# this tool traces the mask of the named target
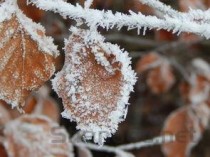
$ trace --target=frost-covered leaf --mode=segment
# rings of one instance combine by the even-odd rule
[[[147,78],[147,83],[150,89],[153,93],[158,94],[163,93],[167,91],[172,87],[175,82],[175,77],[169,64],[165,63],[167,64],[162,64],[162,65],[149,71]]]
[[[50,97],[49,98],[49,93],[44,93],[47,91],[45,91],[47,87],[46,86],[42,86],[39,91],[35,93],[35,91],[26,101],[25,107],[23,109],[26,114],[43,115],[48,117],[54,121],[57,122],[59,122],[60,118],[60,111],[58,107],[59,107],[56,101]]]
[[[171,134],[176,136],[176,141],[171,143],[164,144],[162,148],[163,152],[164,153],[166,157],[178,157],[176,156],[183,157],[188,157],[193,147],[198,143],[202,136],[202,134],[207,127],[209,122],[210,116],[210,110],[207,104],[205,103],[201,103],[203,104],[198,104],[194,106],[184,107],[178,110],[173,112],[167,119],[164,126],[163,131],[164,134]]]
[[[151,69],[160,65],[161,61],[160,56],[156,53],[151,52],[151,53],[148,54],[142,57],[138,62],[136,68],[137,73],[141,74],[143,72],[147,70]]]
[[[6,0],[0,7],[0,68],[0,99],[2,99],[14,107],[20,107],[20,104],[22,104],[31,91],[36,89],[42,85],[46,81],[50,79],[55,70],[54,62],[54,58],[58,55],[57,48],[53,43],[52,39],[45,36],[45,30],[41,25],[34,23],[21,12],[18,7],[15,0]]]
[[[146,82],[150,89],[154,94],[158,94],[163,93],[167,91],[171,88],[175,81],[175,77],[172,71],[171,65],[169,63],[166,58],[163,57],[157,54],[152,52],[142,57],[138,62],[136,68],[136,72],[137,70],[138,74],[142,74],[144,72],[149,72],[147,73],[146,74]]]
[[[208,63],[201,59],[197,59],[199,58],[192,60],[192,73],[189,79],[189,82],[184,82],[180,85],[180,89],[181,95],[185,101],[194,104],[202,103],[208,101],[210,94],[210,74],[209,76],[210,71],[210,67]]]
[[[9,155],[9,157],[23,157],[27,155],[27,157],[42,157],[46,156],[61,157],[73,157],[72,152],[72,146],[70,142],[66,141],[68,138],[68,133],[62,128],[60,128],[58,124],[43,116],[38,116],[26,115],[8,123],[7,124],[5,128],[4,133],[6,140],[4,141],[4,145]],[[62,139],[56,134],[62,135]],[[61,141],[61,140],[65,140],[65,141]]]
[[[130,92],[133,90],[133,86],[136,81],[135,74],[130,65],[130,59],[128,56],[127,52],[122,52],[118,46],[110,43],[105,43],[103,38],[99,33],[95,31],[82,30],[75,28],[71,28],[73,33],[66,42],[65,53],[65,64],[61,72],[58,73],[53,81],[53,85],[54,89],[62,99],[65,110],[63,113],[63,117],[70,119],[72,121],[76,121],[78,125],[77,128],[83,131],[89,132],[88,136],[90,135],[94,137],[94,142],[102,144],[105,138],[111,136],[111,134],[115,133],[118,127],[118,123],[124,120],[127,112],[127,106]]]

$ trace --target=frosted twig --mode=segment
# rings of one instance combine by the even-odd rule
[[[174,17],[185,19],[189,19],[189,20],[201,23],[201,22],[208,23],[206,22],[210,23],[210,9],[209,9],[205,11],[198,9],[194,9],[196,10],[190,9],[191,10],[187,13],[185,13],[179,12],[157,0],[139,0],[141,3],[149,6],[155,9],[155,11],[158,11],[169,16]]]
[[[114,153],[118,154],[117,153],[129,150],[138,149],[149,146],[157,145],[165,143],[174,142],[175,140],[175,136],[167,135],[161,136],[148,140],[140,142],[129,144],[121,145],[117,147],[107,146],[99,146],[95,144],[89,143],[85,143],[81,141],[81,133],[77,133],[77,134],[73,136],[72,141],[72,142],[74,145],[80,147],[78,146],[89,148],[89,149],[102,152]]]
[[[81,19],[91,28],[98,27],[100,26],[107,29],[111,28],[116,27],[120,29],[124,26],[128,27],[128,30],[135,29],[139,29],[144,28],[144,30],[149,29],[164,29],[176,33],[187,32],[192,33],[206,37],[208,40],[210,37],[210,24],[206,23],[199,23],[195,21],[192,21],[187,18],[181,18],[166,16],[162,19],[158,18],[155,16],[146,16],[140,13],[135,13],[131,11],[129,15],[117,12],[113,15],[112,11],[102,11],[91,9],[84,9],[79,5],[75,6],[69,3],[65,2],[61,0],[31,0],[32,3],[36,4],[39,8],[56,12],[61,14],[62,16],[71,18],[77,20]]]
[[[157,0],[139,0],[141,3],[149,6],[161,12],[162,13],[163,13],[172,17],[174,17],[179,15],[181,14],[177,11],[173,9],[169,6],[168,6]]]
[[[128,150],[139,149],[145,147],[157,145],[165,143],[174,142],[176,140],[175,137],[176,136],[167,135],[163,135],[165,136],[161,136],[154,138],[153,139],[140,142],[129,144],[119,146],[116,148],[123,150]]]

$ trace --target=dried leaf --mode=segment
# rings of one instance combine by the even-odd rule
[[[4,132],[6,139],[4,143],[4,145],[7,151],[9,156],[16,157],[22,157],[26,155],[27,153],[27,157],[41,157],[45,156],[64,157],[72,157],[72,147],[71,143],[66,141],[68,139],[68,135],[66,131],[58,126],[58,124],[43,116],[38,116],[26,115],[8,123],[5,128]],[[58,132],[60,136],[61,135],[62,135],[62,139],[58,138]],[[60,142],[57,140],[66,140],[64,141],[60,141]]]
[[[58,95],[62,98],[65,110],[63,116],[73,121],[76,121],[78,125],[77,128],[83,131],[90,132],[94,138],[94,142],[102,144],[105,138],[111,136],[116,130],[119,122],[124,120],[127,110],[127,105],[129,94],[133,89],[133,86],[136,80],[135,75],[130,66],[130,60],[127,53],[123,53],[118,46],[108,43],[104,43],[104,39],[98,32],[94,32],[75,29],[77,28],[72,28],[73,34],[66,43],[66,56],[64,68],[58,73],[53,81],[53,86]]]
[[[176,137],[176,141],[172,143],[168,143],[163,145],[162,149],[164,154],[168,157],[187,157],[189,156],[192,149],[199,141],[202,136],[202,134],[206,128],[207,128],[210,117],[210,110],[207,104],[203,103],[194,106],[184,107],[174,112],[168,117],[166,121],[163,129],[163,133],[166,134],[175,135]]]
[[[160,66],[149,71],[147,78],[147,83],[150,89],[153,93],[158,94],[163,93],[167,91],[172,87],[175,82],[175,77],[173,73],[172,72],[171,68],[169,64],[165,63]]]
[[[56,122],[59,122],[60,118],[60,111],[56,102],[56,101],[51,98],[50,98],[48,94],[43,94],[39,89],[39,92],[33,94],[27,99],[25,107],[23,109],[27,114],[42,115],[49,117],[51,119]],[[45,88],[47,87],[43,87],[41,89]]]
[[[17,3],[20,9],[22,10],[25,15],[31,19],[33,19],[33,21],[38,22],[40,22],[44,15],[44,11],[39,9],[31,4],[28,4],[27,6],[27,1],[29,0],[17,0]]]
[[[0,98],[10,104],[14,107],[19,107],[25,100],[31,91],[36,89],[49,79],[53,74],[55,70],[54,61],[54,57],[58,55],[57,48],[53,43],[51,38],[46,37],[44,28],[41,25],[34,23],[24,15],[22,13],[17,7],[16,1],[8,0],[0,6],[0,13],[4,11],[5,16],[1,17],[0,22],[0,82]]]
[[[160,61],[160,56],[158,54],[154,53],[150,53],[146,55],[141,58],[138,62],[136,68],[137,73],[140,74],[145,71],[153,68],[158,66],[158,64],[159,66],[161,62]]]

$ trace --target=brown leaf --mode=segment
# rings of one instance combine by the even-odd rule
[[[150,89],[153,93],[158,94],[163,93],[167,91],[171,88],[175,81],[175,77],[173,73],[172,74],[171,66],[170,68],[169,64],[163,64],[160,66],[155,68],[150,71],[149,72],[147,78],[147,83]]]
[[[26,155],[27,153],[27,157],[41,157],[45,156],[64,157],[72,157],[72,146],[70,142],[66,140],[68,140],[68,135],[66,131],[62,128],[60,128],[58,124],[43,116],[38,116],[26,115],[8,123],[5,128],[4,132],[6,139],[7,140],[3,143],[7,151],[9,156],[16,157],[22,157]],[[52,133],[58,133],[62,134],[65,139],[59,139]],[[65,141],[60,141],[63,140]]]
[[[53,86],[58,95],[62,98],[65,110],[62,116],[77,122],[77,128],[85,131],[89,131],[95,134],[96,136],[95,142],[99,142],[103,143],[103,140],[97,139],[98,133],[101,131],[105,132],[104,137],[110,136],[110,134],[116,131],[118,123],[123,120],[126,112],[126,105],[127,97],[135,81],[135,76],[129,65],[130,63],[127,54],[123,53],[117,46],[109,43],[104,43],[104,38],[96,32],[81,30],[75,29],[77,30],[73,30],[73,35],[69,39],[66,46],[66,58],[64,67],[61,72],[58,73],[53,81]]]
[[[173,112],[167,119],[164,126],[163,130],[163,134],[175,135],[176,137],[176,141],[172,143],[168,143],[163,145],[162,147],[163,153],[164,153],[166,157],[187,157],[189,156],[192,149],[199,141],[202,136],[202,134],[206,128],[207,128],[210,116],[210,111],[207,105],[208,104],[202,103],[204,104],[199,104],[195,106],[183,107],[182,108],[178,110]]]
[[[19,107],[25,100],[32,90],[34,90],[38,88],[46,82],[53,74],[55,70],[54,61],[55,56],[57,56],[57,51],[56,46],[52,43],[52,39],[45,36],[44,28],[42,26],[32,22],[31,20],[24,16],[18,8],[13,8],[15,12],[11,15],[11,19],[5,20],[0,24],[0,82],[0,99],[2,99],[14,107]],[[7,2],[3,3],[7,5]],[[13,6],[7,6],[12,8]]]
[[[160,61],[160,56],[158,54],[154,53],[150,53],[146,55],[141,58],[138,62],[136,66],[136,70],[138,74],[140,74],[145,71],[155,67],[160,64],[157,63]]]
[[[31,4],[28,4],[27,6],[27,0],[17,0],[17,3],[19,7],[23,12],[26,16],[32,19],[34,20],[32,21],[39,22],[40,22],[44,15],[44,11],[39,9]]]
[[[26,101],[25,107],[23,109],[26,114],[43,115],[48,117],[54,121],[57,122],[59,122],[60,118],[60,111],[56,102],[56,101],[49,97],[49,95],[40,95],[43,93],[39,92],[37,93],[33,93]]]

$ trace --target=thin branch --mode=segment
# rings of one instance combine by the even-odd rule
[[[84,6],[86,9],[90,8],[93,2],[93,0],[86,0]]]
[[[119,146],[116,148],[123,150],[130,150],[139,149],[145,147],[151,146],[158,145],[165,143],[174,142],[176,140],[175,137],[176,136],[166,135],[165,136],[161,136],[148,140],[141,142],[140,142],[129,144]]]
[[[157,0],[139,0],[141,3],[149,6],[161,12],[162,13],[172,17],[176,17],[180,15],[181,14],[177,11],[173,9],[169,6],[168,6]]]
[[[65,2],[61,0],[31,0],[31,2],[41,9],[53,11],[62,15],[62,16],[77,20],[83,20],[91,28],[100,27],[108,29],[116,27],[120,30],[123,26],[128,27],[128,30],[134,29],[138,29],[138,32],[141,28],[148,29],[164,29],[169,31],[173,31],[173,33],[189,32],[206,37],[208,40],[210,37],[210,24],[206,23],[201,24],[195,21],[188,20],[188,18],[182,19],[184,18],[179,18],[175,17],[165,16],[164,19],[157,18],[156,16],[146,16],[140,13],[135,13],[131,11],[129,15],[120,13],[118,12],[114,14],[110,11],[101,11],[93,9],[84,9],[79,5],[75,6],[69,3]]]
[[[99,146],[95,144],[89,143],[85,143],[81,141],[81,136],[82,136],[81,132],[73,136],[72,141],[72,142],[74,145],[80,147],[78,146],[89,148],[89,149],[101,152],[114,153],[118,154],[119,153],[128,150],[139,149],[145,147],[156,145],[162,144],[165,143],[174,142],[175,140],[175,136],[169,135],[161,136],[148,140],[140,142],[130,144],[122,145],[117,147],[107,146]]]

